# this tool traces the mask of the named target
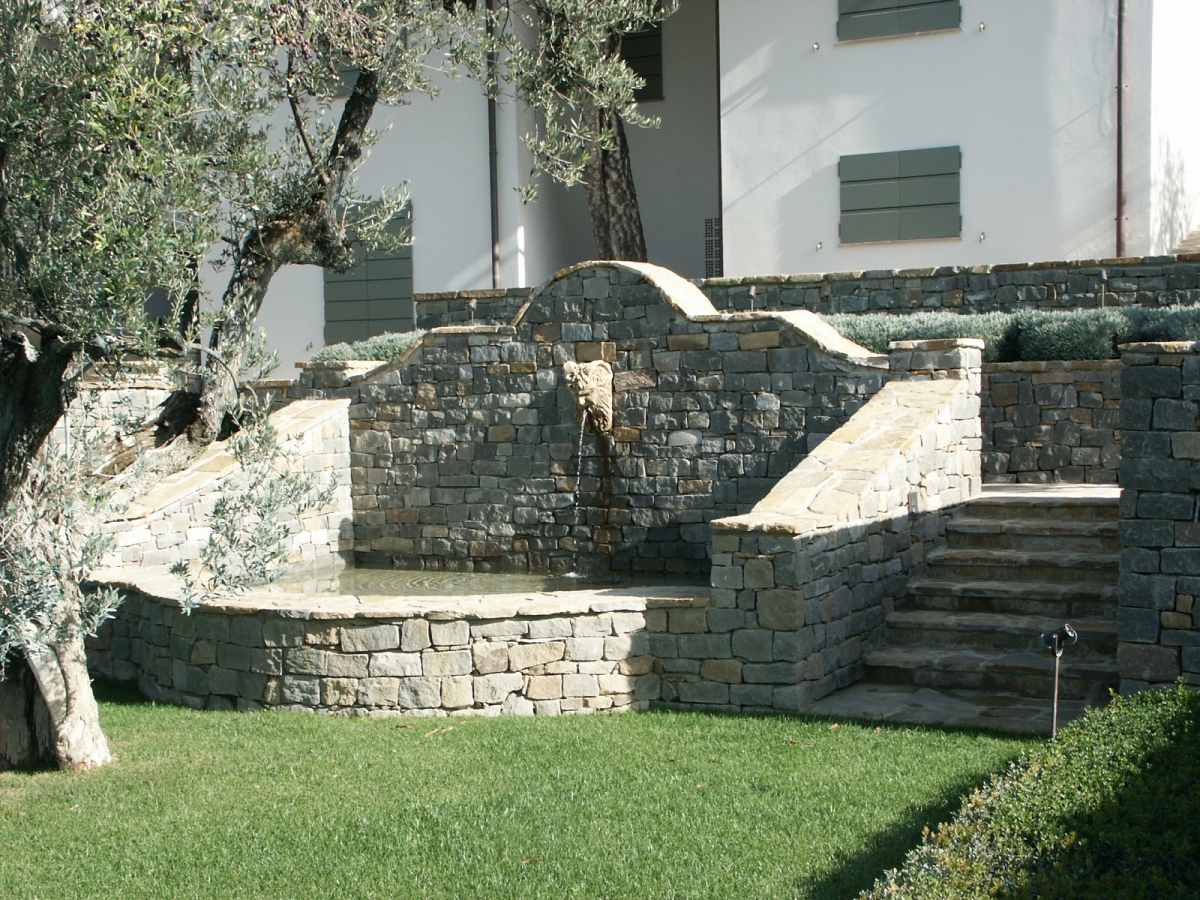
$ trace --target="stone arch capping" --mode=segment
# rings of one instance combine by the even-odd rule
[[[879,390],[887,376],[887,360],[847,341],[808,311],[719,313],[695,286],[661,267],[621,262],[590,262],[563,270],[534,293],[510,325],[457,325],[432,329],[405,358],[326,386],[326,393],[351,399],[356,551],[360,564],[406,567],[489,570],[617,569],[705,575],[711,563],[710,520],[748,511],[772,486]],[[611,433],[583,435],[583,475],[578,477],[579,421],[563,372],[565,362],[605,361],[612,369],[613,417]]]

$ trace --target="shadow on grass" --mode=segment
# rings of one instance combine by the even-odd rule
[[[102,677],[93,677],[92,687],[97,702],[113,705],[126,706],[154,705],[153,701],[141,694],[135,681],[118,681]]]
[[[909,851],[918,845],[925,827],[936,828],[938,824],[947,821],[960,807],[962,797],[978,786],[978,779],[965,779],[926,802],[911,808],[903,819],[892,824],[854,852],[843,855],[823,877],[798,880],[796,884],[797,895],[805,900],[847,900],[872,887],[876,879],[887,870],[899,867]]]

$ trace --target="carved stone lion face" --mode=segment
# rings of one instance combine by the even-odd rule
[[[564,378],[575,399],[576,413],[580,419],[585,411],[594,431],[608,433],[612,427],[612,368],[607,362],[598,360],[584,363],[568,361],[563,364]]]

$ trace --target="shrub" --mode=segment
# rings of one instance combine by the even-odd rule
[[[1200,306],[1166,308],[1112,308],[1047,311],[1032,310],[1013,313],[961,314],[943,311],[902,315],[880,314],[838,314],[823,317],[845,337],[873,351],[886,354],[889,341],[953,338],[978,338],[985,341],[984,361],[1015,361],[1103,359],[1117,357],[1116,345],[1126,342],[1200,340]]]
[[[1130,699],[1116,698],[1105,710],[1090,710],[1084,718],[1060,732],[1059,740],[1031,753],[1005,774],[968,796],[956,818],[926,836],[901,869],[886,873],[862,900],[923,900],[992,897],[1019,898],[1108,898],[1118,900],[1200,897],[1200,695],[1181,687],[1169,692],[1145,692]]]
[[[1120,343],[1139,341],[1161,341],[1200,340],[1200,307],[1191,306],[1168,308],[1131,308],[1125,311],[1126,323],[1118,337]]]
[[[1013,316],[1003,313],[969,314],[965,315],[944,311],[932,311],[901,315],[879,314],[839,314],[822,317],[846,338],[874,352],[887,354],[890,341],[905,340],[928,340],[952,338],[977,338],[985,341],[984,361],[1002,361],[1015,358]]]
[[[1018,360],[1075,360],[1112,358],[1116,355],[1115,339],[1126,323],[1124,312],[1117,309],[1095,309],[1045,312],[1041,311],[1022,311],[1014,314]]]
[[[381,334],[363,341],[330,345],[317,352],[312,358],[313,362],[366,360],[377,361],[391,361],[399,358],[422,338],[426,332],[421,329],[410,332]]]

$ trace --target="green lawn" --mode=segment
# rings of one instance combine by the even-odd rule
[[[923,826],[934,825],[957,808],[957,798],[1030,746],[1026,739],[979,733],[841,724],[815,719],[656,713],[547,719],[350,719],[294,714],[204,712],[150,705],[109,688],[102,690],[102,720],[119,761],[95,773],[0,773],[0,897],[27,900],[58,898],[465,898],[851,898],[918,842]]]

